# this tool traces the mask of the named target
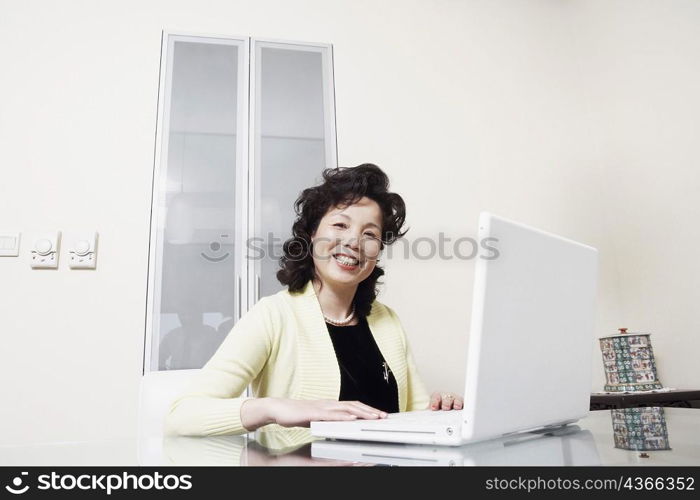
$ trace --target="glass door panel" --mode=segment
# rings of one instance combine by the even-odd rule
[[[150,350],[147,354],[147,370],[200,369],[211,357],[242,312],[242,261],[241,256],[247,196],[247,41],[166,34],[164,38],[163,92],[159,127],[160,157],[157,163],[154,191],[151,272],[149,299],[151,334]]]
[[[253,78],[252,82],[255,106],[252,114],[253,134],[252,162],[255,173],[252,189],[255,201],[253,239],[249,241],[249,266],[254,276],[252,303],[262,296],[273,294],[283,288],[276,278],[283,242],[291,236],[291,229],[295,216],[293,206],[295,200],[303,189],[319,182],[323,168],[337,166],[335,131],[335,119],[331,47],[326,45],[308,45],[254,40],[253,45]]]

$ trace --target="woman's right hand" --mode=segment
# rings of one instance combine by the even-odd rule
[[[284,398],[258,398],[245,401],[241,409],[241,420],[245,428],[251,431],[270,423],[274,423],[286,427],[309,427],[311,421],[349,421],[358,419],[378,419],[387,417],[387,413],[357,401],[315,400],[300,400]]]
[[[279,398],[271,398],[271,408],[274,422],[285,427],[291,427],[298,426],[309,427],[311,421],[345,421],[359,419],[373,419],[386,418],[387,413],[357,401],[315,400],[299,400]]]

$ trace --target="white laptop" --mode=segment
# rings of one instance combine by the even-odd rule
[[[311,457],[369,464],[396,466],[463,466],[468,465],[491,466],[601,466],[601,461],[594,438],[590,431],[581,429],[574,424],[545,433],[524,433],[513,436],[474,443],[457,447],[336,440],[322,440],[313,442],[311,446]]]
[[[592,247],[483,212],[479,219],[479,241],[492,250],[483,252],[476,260],[470,333],[469,337],[463,410],[441,411],[426,410],[390,414],[386,419],[346,421],[311,421],[311,432],[314,436],[339,439],[425,444],[456,445],[551,427],[558,427],[578,420],[588,414],[592,381],[591,359],[595,338],[594,329],[598,266],[598,251]]]

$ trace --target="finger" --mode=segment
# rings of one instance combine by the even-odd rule
[[[375,409],[367,406],[360,403],[349,401],[341,401],[339,403],[338,410],[342,411],[346,411],[354,414],[362,418],[369,419],[373,419],[380,418],[380,410]]]
[[[328,421],[348,421],[355,420],[359,417],[356,415],[345,411],[333,410],[325,410],[327,411],[320,412],[315,420]]]
[[[375,408],[358,401],[349,401],[348,403],[352,404],[353,406],[374,414],[377,414],[378,416],[383,418],[387,416],[387,413],[377,408]]]
[[[433,410],[437,410],[440,406],[441,400],[441,396],[439,392],[435,392],[431,394],[430,403],[430,408]]]
[[[454,399],[451,397],[443,397],[442,400],[441,409],[444,410],[451,410]]]
[[[383,412],[379,409],[373,407],[363,403],[360,401],[344,401],[344,403],[350,404],[357,407],[364,409],[364,410],[376,413],[380,413]]]
[[[454,409],[458,410],[463,409],[464,404],[463,400],[464,399],[460,397],[456,397],[454,401],[454,406],[453,404]]]

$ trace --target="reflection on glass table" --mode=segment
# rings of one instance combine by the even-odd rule
[[[667,426],[663,407],[648,407],[646,408],[631,408],[611,410],[611,414],[613,426],[615,447],[628,450],[648,451],[653,450],[670,450]]]
[[[455,447],[342,441],[322,441],[312,443],[312,457],[355,462],[371,463],[379,465],[427,466],[454,466],[475,465],[498,466],[581,466],[602,465],[591,432],[574,425],[570,425],[547,433],[530,433]]]
[[[251,439],[240,436],[225,436],[205,438],[187,437],[169,437],[164,440],[164,455],[171,465],[315,466],[402,465],[454,466],[463,465],[601,465],[592,434],[575,426],[568,426],[548,433],[533,433],[457,447],[340,441],[325,440],[313,437],[306,429],[286,429],[262,430],[255,433]]]
[[[227,464],[254,465],[422,465],[450,466],[467,465],[550,465],[700,465],[700,436],[696,431],[700,421],[700,412],[687,409],[668,408],[666,412],[667,432],[676,444],[673,450],[646,451],[619,449],[616,445],[610,411],[593,412],[579,423],[548,432],[530,433],[456,447],[331,440],[314,438],[307,429],[285,429],[275,425],[262,428],[248,438],[240,437],[225,455]],[[222,441],[217,442],[215,447],[209,440],[230,440],[231,436],[219,438],[169,438],[164,442],[166,463],[175,465],[196,464],[224,464],[220,460]]]
[[[700,411],[686,408],[664,408],[665,435],[673,449],[628,450],[616,447],[615,431],[622,432],[619,426],[614,430],[611,410],[595,411],[575,425],[554,430],[548,433],[533,433],[455,447],[443,447],[428,445],[411,445],[342,441],[327,441],[312,436],[308,428],[287,429],[272,424],[246,436],[179,437],[155,437],[143,439],[99,440],[73,442],[56,438],[57,442],[28,445],[0,446],[0,465],[167,466],[239,466],[284,465],[300,466],[395,465],[642,465],[700,465]],[[658,432],[652,417],[639,415],[639,423],[649,426],[648,431]],[[627,428],[628,436],[637,430]]]

